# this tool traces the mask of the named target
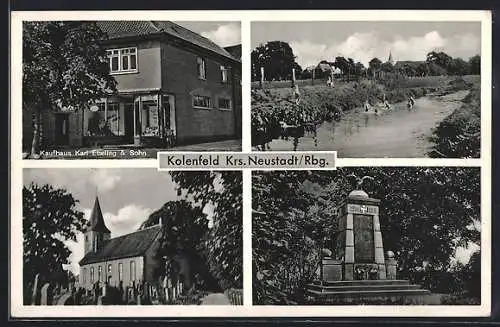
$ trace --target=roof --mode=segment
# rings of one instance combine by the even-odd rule
[[[110,233],[109,229],[106,226],[103,217],[102,212],[99,201],[97,195],[96,197],[93,209],[91,213],[90,220],[90,224],[87,230],[88,231],[93,231],[105,233]]]
[[[228,46],[227,46],[223,48],[231,54],[231,55],[237,59],[241,60],[242,54],[242,45],[240,44],[236,44],[238,45]]]
[[[109,39],[117,39],[129,37],[153,35],[156,34],[166,34],[185,41],[230,59],[238,60],[223,48],[212,41],[192,31],[170,21],[97,21],[97,25],[107,34]]]
[[[332,71],[332,67],[328,64],[324,63],[319,63],[317,66],[320,70],[324,72],[328,71]]]
[[[125,258],[143,256],[160,234],[162,230],[161,226],[157,225],[152,227],[141,230],[118,237],[107,240],[97,252],[88,252],[79,263],[81,265]]]

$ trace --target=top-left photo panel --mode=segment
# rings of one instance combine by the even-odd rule
[[[242,127],[241,23],[234,21],[55,21],[22,21],[22,159],[139,159],[156,158],[159,151],[241,151]]]

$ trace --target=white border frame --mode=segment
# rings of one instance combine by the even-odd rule
[[[11,199],[10,298],[11,316],[16,318],[79,317],[250,317],[258,316],[271,317],[410,317],[455,317],[488,316],[491,310],[491,96],[491,55],[491,11],[462,11],[438,10],[434,11],[366,10],[355,11],[339,10],[311,10],[287,11],[242,11],[89,11],[11,12],[11,19],[11,140]],[[163,306],[141,306],[133,310],[128,306],[23,306],[22,301],[22,201],[21,197],[23,168],[75,168],[79,167],[108,168],[132,167],[141,168],[157,168],[157,161],[153,159],[135,160],[22,160],[21,146],[22,130],[22,20],[32,21],[55,20],[159,20],[190,21],[241,21],[242,49],[243,152],[251,152],[250,128],[250,22],[267,21],[462,21],[476,21],[481,23],[481,159],[405,159],[401,158],[381,159],[362,158],[358,159],[337,158],[337,166],[470,166],[481,167],[481,248],[482,288],[481,305],[473,306],[462,305],[410,306],[252,306],[251,217],[251,170],[243,170],[244,226],[244,306],[197,306],[195,310],[190,306],[169,306],[167,311]]]

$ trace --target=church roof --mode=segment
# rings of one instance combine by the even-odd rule
[[[93,231],[105,233],[110,233],[109,229],[106,227],[102,213],[98,197],[96,195],[96,197],[93,209],[90,218],[90,224],[87,230],[88,231]]]
[[[78,264],[82,265],[125,258],[135,257],[144,255],[161,233],[162,229],[163,228],[159,225],[151,227],[118,237],[107,240],[97,252],[88,252]]]

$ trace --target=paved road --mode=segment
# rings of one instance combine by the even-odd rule
[[[461,91],[441,97],[433,96],[428,96],[417,99],[413,110],[408,111],[405,103],[394,104],[390,110],[379,110],[378,115],[371,111],[367,113],[362,109],[356,109],[344,116],[339,123],[324,123],[318,128],[316,137],[310,135],[300,138],[296,151],[336,150],[338,157],[354,158],[359,157],[390,157],[394,158],[425,157],[432,145],[427,139],[431,134],[434,127],[457,108],[462,105],[461,100],[467,95],[468,91]],[[294,151],[293,139],[284,140],[278,139],[269,143],[270,151]]]

